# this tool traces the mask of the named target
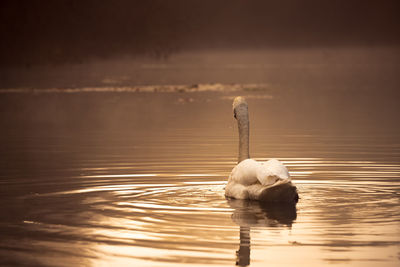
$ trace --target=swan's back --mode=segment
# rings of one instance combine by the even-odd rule
[[[237,183],[244,185],[250,185],[254,184],[259,183],[265,186],[271,185],[280,180],[290,180],[290,176],[288,171],[286,167],[279,161],[275,159],[272,159],[266,162],[258,162],[252,159],[247,159],[242,161],[234,167],[232,171],[229,179]]]

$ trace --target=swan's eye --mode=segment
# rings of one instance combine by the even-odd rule
[[[234,108],[234,118],[237,119],[236,114],[236,110]]]

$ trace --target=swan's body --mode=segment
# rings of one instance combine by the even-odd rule
[[[246,101],[241,97],[236,97],[233,104],[234,114],[238,122],[239,136],[239,163],[233,169],[229,177],[228,183],[225,189],[225,195],[232,198],[257,200],[269,202],[297,202],[298,198],[296,187],[292,185],[289,173],[286,167],[279,161],[274,159],[264,162],[258,162],[249,158],[249,130],[248,109]]]
[[[266,162],[258,162],[252,159],[247,159],[240,162],[232,171],[230,176],[230,180],[237,183],[245,185],[249,185],[259,183],[264,186],[269,186],[274,184],[279,181],[290,181],[290,176],[288,171],[286,167],[279,161],[275,159],[272,159]]]

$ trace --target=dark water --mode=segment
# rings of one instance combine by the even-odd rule
[[[394,91],[311,90],[304,92],[271,90],[266,92],[133,93],[51,93],[47,94],[5,93],[1,94],[0,207],[0,265],[55,266],[219,266],[249,265],[343,266],[398,266],[400,262],[400,140],[398,93]],[[231,98],[237,94],[247,96],[250,107],[251,133],[251,156],[259,160],[278,158],[286,164],[299,191],[300,199],[296,207],[279,206],[265,206],[252,202],[226,200],[224,196],[224,186],[237,158],[237,132],[231,109]]]

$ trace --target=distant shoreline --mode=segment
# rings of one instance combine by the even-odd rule
[[[93,93],[106,92],[117,93],[132,93],[145,92],[154,93],[158,92],[167,93],[201,92],[226,92],[245,91],[249,92],[258,91],[265,91],[269,88],[267,84],[228,84],[215,83],[211,84],[178,85],[154,85],[138,86],[104,87],[93,87],[71,88],[49,88],[45,89],[29,88],[16,88],[0,89],[0,93],[4,94],[5,93]]]

